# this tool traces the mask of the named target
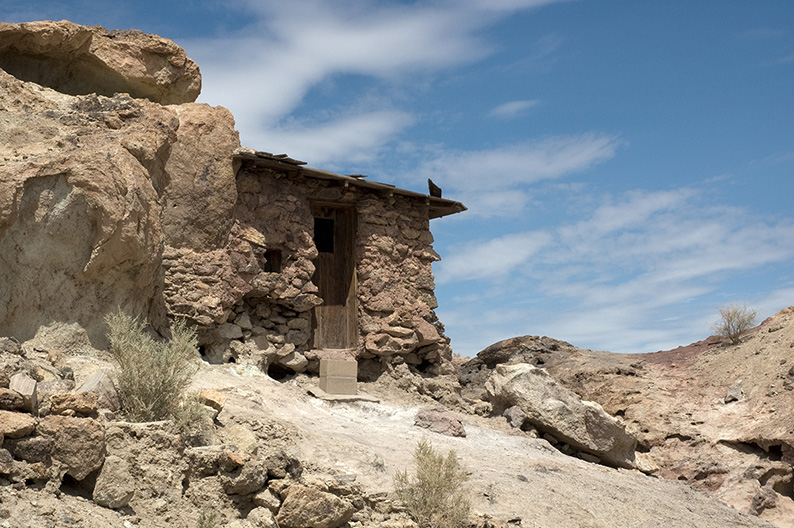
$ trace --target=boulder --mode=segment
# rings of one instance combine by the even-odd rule
[[[171,107],[179,123],[175,142],[171,147],[164,169],[168,179],[164,189],[167,199],[167,206],[163,208],[163,230],[166,244],[171,247],[186,248],[199,252],[222,248],[225,244],[232,226],[234,206],[237,200],[237,190],[231,154],[240,144],[233,115],[228,109],[202,104],[192,104]]]
[[[0,410],[0,434],[7,438],[21,438],[30,435],[34,430],[36,426],[36,421],[34,417],[26,413],[15,412]]]
[[[38,404],[37,381],[23,373],[18,373],[10,377],[9,388],[19,394],[22,399],[22,409],[26,411],[35,413],[38,409]]]
[[[0,410],[14,411],[23,409],[24,401],[21,395],[14,390],[5,388],[0,388]]]
[[[79,481],[84,479],[91,472],[101,467],[105,457],[106,450],[104,428],[96,421],[89,418],[80,418],[50,415],[40,420],[36,430],[38,435],[50,437],[54,444],[51,457],[64,465],[67,473]]]
[[[7,441],[5,446],[12,454],[15,458],[32,463],[41,462],[49,464],[51,455],[53,448],[53,442],[51,438],[39,436]]]
[[[256,493],[253,497],[253,502],[256,506],[266,508],[275,514],[281,506],[281,499],[269,488]]]
[[[215,410],[218,413],[222,411],[224,405],[228,398],[226,395],[214,389],[208,389],[199,393],[198,399],[200,403]]]
[[[4,306],[3,329],[24,341],[33,337],[39,328],[55,321],[82,327],[96,348],[106,348],[105,326],[101,315],[120,307],[129,313],[147,318],[157,331],[166,331],[166,304],[173,301],[170,288],[164,286],[163,259],[166,243],[209,251],[226,247],[236,195],[232,155],[240,142],[229,110],[190,103],[178,106],[164,106],[123,94],[97,95],[93,88],[89,95],[69,96],[25,82],[0,69],[0,108],[4,108],[4,139],[0,146],[0,252],[8,257],[0,270],[0,305]],[[39,51],[41,58],[79,34],[93,41],[95,29],[52,25],[52,42]],[[0,23],[0,50],[22,45],[8,34],[30,30]],[[210,292],[225,303],[233,303],[241,292],[225,293],[231,287],[226,280]],[[193,315],[201,301],[190,301],[184,315]],[[235,277],[234,272],[220,270],[212,276]],[[34,41],[47,31],[36,29],[29,39]],[[14,61],[34,60],[19,51]],[[233,265],[228,255],[220,261],[229,267]]]
[[[54,322],[38,328],[34,337],[22,344],[22,349],[29,358],[36,351],[45,352],[54,357],[62,357],[66,355],[77,355],[92,350],[90,340],[84,328],[76,323],[68,323]]]
[[[730,386],[723,399],[724,403],[729,403],[739,401],[744,399],[745,395],[743,389],[741,380],[737,380]]]
[[[51,397],[57,394],[62,394],[67,393],[73,390],[75,385],[74,381],[69,379],[50,379],[50,380],[39,382],[37,386],[39,405],[40,409],[45,403],[50,401]]]
[[[437,433],[449,436],[458,437],[465,437],[466,433],[463,425],[452,412],[440,407],[433,407],[419,410],[415,417],[414,425],[425,428]]]
[[[577,449],[595,455],[610,464],[620,467],[633,468],[636,438],[627,432],[624,425],[617,419],[609,415],[596,403],[582,400],[573,392],[563,387],[543,370],[527,364],[497,365],[486,384],[488,395],[495,408],[504,409],[517,405],[526,415],[526,420],[543,433],[549,433],[555,438]]]
[[[228,475],[222,475],[220,480],[225,492],[231,495],[249,495],[260,491],[266,483],[268,478],[267,467],[263,461],[248,461],[239,469]]]
[[[133,497],[135,489],[135,482],[130,474],[127,462],[118,456],[110,455],[105,460],[96,482],[93,493],[93,498],[94,502],[102,506],[113,509],[118,509],[127,506]]]
[[[329,493],[300,485],[294,484],[285,489],[285,497],[276,519],[279,527],[284,528],[337,528],[348,522],[356,511],[353,505],[348,502]]]
[[[66,21],[42,21],[17,24],[0,23],[0,67],[18,78],[40,84],[70,95],[99,94],[112,97],[115,93],[127,93],[137,98],[144,98],[164,104],[177,104],[195,101],[200,92],[201,80],[198,66],[187,57],[183,49],[170,40],[134,30],[109,31],[98,26],[82,26]]]
[[[297,373],[301,373],[305,371],[309,363],[305,356],[299,352],[293,351],[288,354],[279,360],[279,364]]]
[[[0,474],[7,475],[13,471],[14,467],[14,460],[10,452],[4,448],[0,448]]]
[[[22,353],[20,343],[16,339],[8,337],[0,337],[0,355],[5,354],[21,355]]]
[[[521,428],[524,424],[528,416],[523,412],[519,406],[513,406],[504,410],[502,414],[507,420],[510,425],[515,428]]]
[[[278,528],[272,511],[263,507],[258,507],[251,510],[246,517],[246,520],[255,528]]]
[[[84,392],[82,393],[61,393],[52,395],[50,399],[52,414],[59,414],[70,415],[77,414],[87,416],[97,413],[97,407],[98,397],[96,393]]]
[[[121,408],[119,395],[107,370],[102,369],[96,371],[90,375],[76,391],[77,394],[92,393],[97,396],[97,407],[116,412]]]
[[[234,424],[224,429],[223,436],[225,440],[226,444],[230,444],[236,446],[239,452],[249,455],[256,455],[258,448],[258,438],[250,428],[243,424]]]

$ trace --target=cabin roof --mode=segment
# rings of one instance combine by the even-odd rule
[[[399,188],[393,185],[367,180],[365,175],[342,175],[306,166],[306,162],[300,161],[289,157],[285,154],[276,155],[271,153],[249,149],[240,149],[233,155],[234,159],[251,163],[257,166],[307,177],[341,182],[346,186],[350,185],[379,191],[390,194],[396,194],[419,200],[425,201],[429,207],[429,219],[437,218],[461,212],[468,210],[462,203],[455,201]]]

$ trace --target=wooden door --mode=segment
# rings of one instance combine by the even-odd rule
[[[318,294],[325,302],[313,310],[314,344],[315,349],[351,349],[357,346],[357,322],[355,260],[355,210],[351,207],[328,206],[316,204],[311,207],[314,218],[314,241],[319,253],[315,264],[316,268],[313,280],[319,290]]]

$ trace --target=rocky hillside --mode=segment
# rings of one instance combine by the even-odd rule
[[[85,333],[74,324],[43,328],[35,338],[20,345],[8,338],[0,340],[0,385],[12,387],[0,390],[0,429],[4,437],[0,453],[0,526],[17,528],[50,527],[232,527],[236,528],[365,527],[413,528],[417,526],[392,494],[394,473],[412,466],[411,454],[420,438],[427,438],[440,451],[454,449],[469,475],[468,492],[472,502],[472,527],[686,527],[709,528],[770,526],[763,521],[729,507],[683,482],[646,475],[636,469],[612,467],[633,465],[624,440],[632,441],[619,422],[594,405],[583,401],[526,365],[497,368],[483,402],[461,400],[455,376],[423,377],[404,363],[359,384],[359,391],[370,395],[367,402],[315,398],[317,379],[301,374],[277,382],[252,365],[202,363],[192,387],[215,416],[211,426],[188,434],[169,422],[131,423],[122,420],[111,382],[114,366],[106,352],[92,349]],[[573,414],[558,421],[547,415],[545,433],[519,419],[544,406],[551,408],[569,407]],[[522,395],[534,378],[548,393],[540,403]],[[509,401],[513,410],[510,420],[490,411]]]
[[[578,349],[567,343],[543,337],[529,336],[510,339],[488,347],[460,369],[464,397],[485,397],[484,381],[498,364],[509,362],[527,363],[541,367],[556,380],[585,399],[599,402],[609,414],[621,417],[630,431],[637,435],[637,462],[647,473],[669,480],[684,482],[742,511],[748,512],[782,527],[794,526],[794,479],[791,474],[794,456],[794,307],[790,307],[763,322],[734,345],[715,337],[674,350],[638,355],[625,355]]]

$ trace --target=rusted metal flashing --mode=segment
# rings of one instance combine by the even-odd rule
[[[251,163],[257,166],[306,177],[337,181],[343,183],[345,187],[350,185],[384,192],[391,196],[395,194],[421,200],[429,206],[429,219],[437,218],[465,211],[467,207],[459,202],[399,188],[389,184],[365,180],[366,175],[341,175],[328,171],[307,167],[305,162],[291,158],[284,154],[275,155],[267,152],[246,150],[245,152],[236,152],[233,157],[237,160]]]

